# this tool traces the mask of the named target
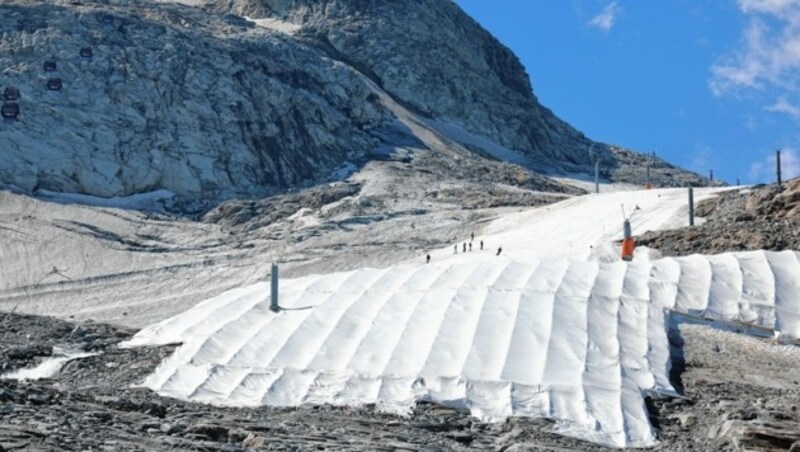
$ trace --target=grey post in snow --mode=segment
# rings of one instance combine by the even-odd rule
[[[271,269],[271,299],[270,310],[274,312],[278,312],[280,310],[278,296],[278,282],[279,278],[278,271],[278,267],[273,261]]]
[[[594,170],[595,188],[595,192],[598,193],[600,192],[599,185],[599,170],[600,162],[599,157],[594,163]]]
[[[709,179],[712,183],[714,180],[714,176],[713,169],[711,170],[709,170]]]
[[[594,170],[595,192],[599,194],[599,168],[601,160],[600,155],[595,156],[594,152],[594,148],[596,143],[592,143],[589,150],[590,159],[594,166]]]
[[[693,188],[689,187],[688,195],[689,197],[689,225],[693,227],[695,223],[694,218],[694,197]]]
[[[777,183],[779,187],[782,185],[781,156],[781,151],[777,149],[776,154],[777,176]]]

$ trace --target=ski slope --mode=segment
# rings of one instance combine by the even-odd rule
[[[407,413],[415,401],[423,399],[465,408],[483,421],[498,421],[512,415],[558,419],[562,433],[606,445],[621,447],[654,445],[655,438],[644,407],[643,393],[675,394],[669,382],[669,352],[665,310],[702,311],[716,318],[758,323],[796,336],[800,331],[800,252],[756,252],[623,263],[610,263],[528,259],[408,265],[286,280],[280,290],[283,310],[276,314],[269,310],[269,284],[260,284],[223,294],[183,314],[141,331],[127,346],[158,345],[181,342],[182,346],[148,378],[144,385],[166,396],[225,405],[244,406],[262,405],[289,406],[303,403],[356,405],[373,403],[390,412]]]
[[[477,250],[482,239],[487,252],[478,256],[461,256],[463,242],[458,243],[458,254],[454,255],[453,248],[438,250],[431,254],[437,259],[460,260],[479,258],[491,258],[501,246],[502,255],[517,259],[540,258],[560,258],[576,260],[596,260],[613,261],[619,259],[619,252],[611,244],[622,239],[623,218],[623,207],[626,216],[630,216],[634,236],[649,231],[673,229],[688,226],[688,191],[681,188],[601,193],[574,197],[558,203],[505,215],[488,224],[482,236],[477,236],[473,244],[473,253]],[[709,198],[730,188],[696,188],[695,193],[695,203]],[[698,217],[696,223],[703,221]]]

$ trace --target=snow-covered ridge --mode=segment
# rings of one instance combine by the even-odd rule
[[[153,345],[178,342],[184,343],[144,384],[164,395],[225,405],[295,405],[303,403],[374,404],[393,412],[406,412],[416,400],[425,399],[468,409],[483,421],[496,421],[512,415],[558,419],[563,433],[617,447],[652,445],[655,440],[642,399],[645,390],[667,395],[674,392],[669,382],[669,347],[666,333],[665,308],[773,328],[794,338],[800,334],[800,252],[753,252],[706,257],[700,256],[625,264],[552,260],[515,261],[499,258],[491,262],[408,265],[286,280],[281,287],[281,304],[286,309],[276,314],[269,310],[269,284],[260,284],[229,292],[137,334],[128,345]]]

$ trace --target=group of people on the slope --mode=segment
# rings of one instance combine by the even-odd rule
[[[473,243],[475,239],[475,235],[473,231],[470,236],[469,242],[464,242],[462,245],[462,253],[471,252],[473,247]],[[484,251],[484,242],[481,238],[479,241],[479,247],[480,251]],[[426,258],[426,263],[430,263],[431,259],[431,255],[427,253]],[[458,254],[458,244],[454,244],[454,254]],[[496,256],[499,256],[502,252],[502,245],[497,250]]]

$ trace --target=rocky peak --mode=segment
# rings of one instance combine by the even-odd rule
[[[531,169],[589,172],[588,150],[592,142],[537,102],[525,71],[516,56],[449,0],[185,0],[192,5],[144,1],[92,3],[6,0],[0,6],[0,90],[13,86],[20,91],[18,119],[0,122],[0,182],[30,191],[74,192],[106,197],[128,195],[161,189],[212,204],[233,197],[255,198],[340,178],[364,165],[380,149],[412,146],[453,156],[475,153],[481,158],[508,161]],[[606,156],[609,167],[625,160],[605,145],[597,144],[594,150]],[[47,89],[55,77],[60,89]],[[608,175],[625,175],[625,171],[608,171]],[[56,67],[43,67],[51,59]]]
[[[184,196],[214,199],[236,196],[263,196],[285,188],[309,185],[324,179],[345,160],[358,159],[379,143],[367,133],[387,120],[388,115],[357,74],[282,34],[264,30],[243,19],[209,14],[197,8],[146,3],[120,8],[92,5],[55,5],[37,2],[17,1],[0,5],[0,88],[13,85],[21,91],[19,120],[0,124],[3,151],[0,160],[0,181],[29,190],[42,189],[107,196],[118,196],[163,188]],[[45,83],[52,73],[64,82],[61,91],[49,91]],[[49,74],[41,70],[44,60],[55,60],[58,68]],[[80,48],[92,47],[92,57],[80,57]]]
[[[227,12],[244,15],[265,15],[303,25],[302,37],[316,42],[324,49],[371,76],[378,85],[405,105],[427,116],[448,120],[473,133],[489,138],[503,146],[525,152],[542,163],[583,163],[591,141],[539,104],[533,93],[528,74],[516,56],[450,0],[401,0],[389,2],[378,0],[232,0],[220,3]]]

